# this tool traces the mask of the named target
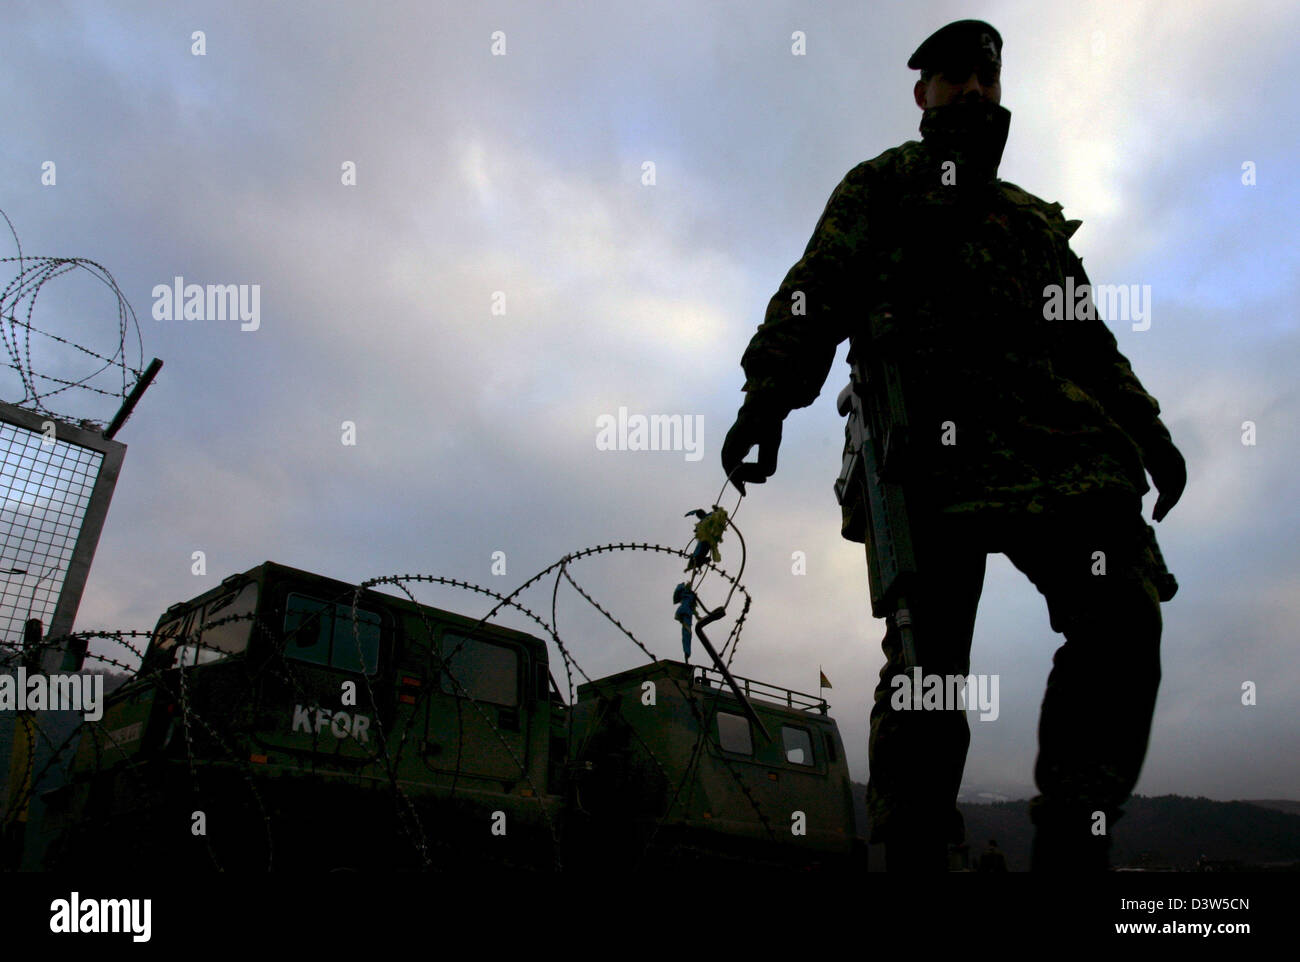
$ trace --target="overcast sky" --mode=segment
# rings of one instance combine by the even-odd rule
[[[1300,588],[1297,459],[1297,106],[1288,91],[1300,46],[1300,8],[1292,3],[705,3],[63,4],[9,3],[0,45],[3,206],[29,254],[88,257],[110,269],[140,318],[145,353],[166,365],[119,437],[129,448],[76,627],[151,628],[162,610],[268,558],[350,581],[413,571],[461,578],[506,592],[568,551],[613,540],[687,544],[686,510],[710,505],[723,481],[717,451],[742,399],[739,358],[785,272],[799,257],[832,189],[852,166],[920,134],[907,57],[929,33],[954,18],[987,18],[1003,35],[1003,103],[1013,114],[1001,175],[1084,221],[1072,241],[1095,282],[1151,285],[1151,329],[1110,324],[1189,462],[1188,492],[1157,533],[1182,590],[1164,609],[1163,682],[1140,791],[1231,798],[1300,797]],[[821,664],[856,779],[867,778],[867,717],[885,624],[870,618],[862,547],[842,540],[832,489],[844,434],[833,401],[847,378],[845,344],[817,403],[787,418],[778,475],[747,497],[737,519],[749,547],[744,579],[755,600],[733,668],[753,678],[815,692]],[[1031,795],[1038,709],[1058,636],[1034,587],[1001,555],[991,557],[973,645],[972,671],[1000,675],[999,720],[975,721],[964,791]],[[661,657],[681,657],[671,595],[682,567],[663,556],[603,554],[575,565],[574,576]],[[84,273],[52,281],[37,306],[36,325],[102,351],[116,344],[116,306],[106,289]],[[155,320],[153,288],[184,283],[259,285],[260,327],[243,331],[239,320]],[[559,591],[559,632],[592,676],[634,666],[645,658],[566,586]],[[596,420],[619,412],[702,417],[701,452],[598,450]],[[86,373],[84,355],[33,341],[37,370]],[[486,606],[471,594],[419,590],[420,599],[477,616]],[[86,394],[57,408],[107,421],[117,404]],[[550,580],[523,600],[549,616]],[[206,552],[207,576],[191,575],[193,552]],[[725,568],[739,565],[734,538],[723,543]],[[492,575],[492,552],[505,551],[507,575]],[[1104,712],[1112,690],[1098,678],[1097,711]],[[1246,681],[1258,685],[1258,705],[1241,704]],[[12,371],[0,398],[22,399]],[[795,551],[806,553],[807,574],[791,574]],[[1255,422],[1256,444],[1242,444],[1243,421]],[[44,162],[55,162],[56,184],[41,184]]]

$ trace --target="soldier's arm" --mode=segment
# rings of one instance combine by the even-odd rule
[[[1171,443],[1170,432],[1161,420],[1159,403],[1143,386],[1132,370],[1130,362],[1118,349],[1116,338],[1093,308],[1093,318],[1058,321],[1063,331],[1062,350],[1058,357],[1058,369],[1100,402],[1111,418],[1133,438],[1147,461],[1152,460],[1153,453]],[[1077,290],[1083,284],[1091,285],[1080,259],[1070,251],[1070,270]]]
[[[818,396],[831,367],[837,346],[849,335],[849,313],[844,303],[845,292],[856,273],[854,259],[865,243],[867,196],[874,171],[865,162],[848,173],[832,194],[801,259],[790,269],[776,294],[771,298],[763,320],[740,360],[746,376],[746,408],[755,408],[784,417],[790,410],[811,404]]]

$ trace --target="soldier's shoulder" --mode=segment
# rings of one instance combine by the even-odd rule
[[[1063,208],[1059,202],[1049,202],[1029,192],[1018,185],[1006,180],[999,180],[998,185],[1004,197],[1012,203],[1020,206],[1038,209],[1048,215],[1061,215]]]
[[[841,187],[860,187],[905,175],[915,169],[919,163],[919,149],[923,145],[916,141],[910,141],[887,150],[872,158],[862,161],[848,171],[841,181]]]
[[[1018,185],[1001,179],[998,183],[1001,192],[1006,201],[1015,206],[1031,213],[1040,218],[1050,227],[1065,234],[1067,238],[1073,235],[1081,224],[1081,220],[1068,220],[1064,217],[1062,205],[1058,202],[1049,202],[1025,190]]]
[[[874,157],[859,164],[855,171],[862,170],[865,176],[870,176],[882,179],[891,179],[910,176],[921,167],[924,150],[923,143],[911,140],[889,149]]]

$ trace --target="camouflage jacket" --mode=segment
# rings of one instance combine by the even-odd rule
[[[999,106],[927,109],[921,124],[923,142],[909,141],[853,168],[834,190],[802,258],[790,269],[744,354],[746,403],[783,415],[814,402],[827,378],[838,344],[849,337],[852,358],[889,350],[902,371],[912,440],[914,477],[929,504],[943,513],[992,518],[1043,512],[1070,505],[1139,505],[1147,489],[1142,451],[1168,432],[1159,419],[1159,404],[1142,387],[1104,322],[1078,305],[1082,319],[1045,320],[1045,287],[1090,284],[1068,241],[1081,222],[1064,220],[1060,203],[1049,203],[996,176],[1010,114]]]

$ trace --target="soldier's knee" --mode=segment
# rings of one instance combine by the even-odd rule
[[[1150,580],[1144,577],[1127,583],[1122,602],[1117,608],[1115,616],[1131,627],[1128,632],[1131,660],[1135,667],[1139,667],[1157,683],[1161,677],[1160,658],[1160,644],[1163,627],[1163,621],[1157,589]]]
[[[1136,645],[1139,649],[1157,649],[1163,626],[1159,597],[1153,584],[1148,578],[1111,575],[1086,591],[1062,592],[1048,602],[1053,630],[1068,635],[1074,632],[1089,633],[1104,637],[1123,638],[1126,646]]]

